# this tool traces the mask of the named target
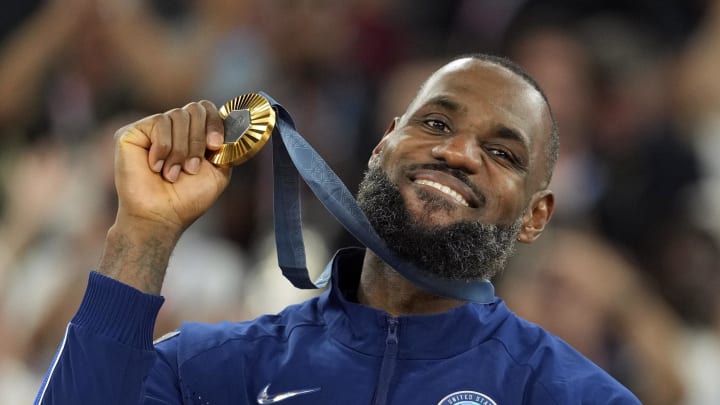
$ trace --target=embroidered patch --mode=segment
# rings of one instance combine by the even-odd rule
[[[496,402],[485,394],[473,391],[458,391],[448,395],[438,402],[438,405],[497,405]]]

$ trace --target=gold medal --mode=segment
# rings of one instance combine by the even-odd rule
[[[234,166],[245,162],[255,155],[265,144],[270,137],[274,128],[276,120],[275,112],[267,99],[259,94],[253,93],[248,93],[235,98],[224,104],[218,111],[220,116],[223,120],[225,129],[225,142],[220,149],[209,154],[208,160],[217,166]]]

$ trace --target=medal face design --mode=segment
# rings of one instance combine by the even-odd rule
[[[275,112],[267,99],[260,94],[248,93],[235,98],[224,104],[217,112],[223,120],[225,129],[225,142],[219,150],[209,153],[208,160],[217,166],[233,166],[241,164],[253,157],[265,144],[270,137],[275,126],[276,118]]]

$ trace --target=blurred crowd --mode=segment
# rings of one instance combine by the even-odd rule
[[[115,204],[112,169],[113,135],[118,128],[141,117],[205,98],[219,104],[245,92],[266,90],[292,113],[300,131],[354,192],[372,149],[393,117],[402,113],[422,80],[450,57],[471,51],[506,54],[526,68],[545,89],[561,129],[561,154],[551,186],[557,198],[552,226],[536,244],[518,247],[518,256],[496,282],[498,293],[514,311],[560,336],[632,389],[645,404],[720,405],[720,194],[720,1],[460,0],[31,0],[6,2],[0,21],[0,403],[30,403],[84,290],[88,271],[97,265],[106,231],[114,220]],[[184,235],[172,259],[164,291],[166,299],[155,333],[159,336],[177,327],[181,320],[241,320],[274,310],[313,294],[293,289],[277,270],[272,232],[271,157],[268,147],[253,160],[234,170],[232,183],[217,205]],[[335,248],[356,243],[305,189],[303,208],[309,266],[319,273]]]

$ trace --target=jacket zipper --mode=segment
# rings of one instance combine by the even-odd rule
[[[387,321],[388,325],[388,332],[386,338],[385,350],[382,361],[377,385],[374,396],[373,405],[381,405],[386,404],[391,382],[395,369],[397,359],[398,347],[398,328],[399,320],[396,318],[388,317]]]

